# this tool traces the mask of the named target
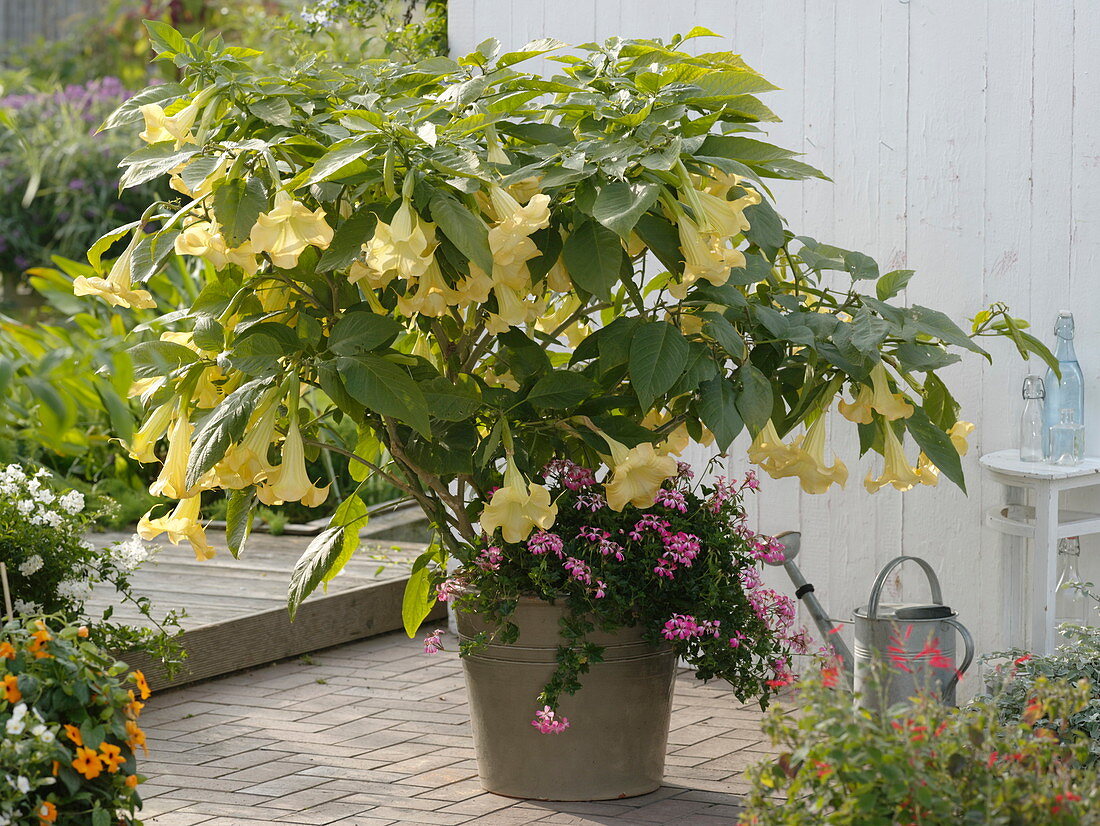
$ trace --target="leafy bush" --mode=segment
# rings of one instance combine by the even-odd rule
[[[1100,780],[1095,769],[1080,766],[1089,749],[1083,743],[1072,743],[1065,720],[1088,701],[1089,687],[1042,679],[1036,680],[1025,712],[1017,723],[1001,723],[997,704],[983,700],[961,709],[946,708],[930,695],[918,696],[911,707],[897,706],[880,715],[855,707],[850,693],[833,689],[838,678],[832,667],[803,685],[797,714],[780,708],[768,714],[763,728],[781,752],[777,760],[759,764],[750,771],[752,786],[743,826],[888,826],[892,824],[1016,824],[1023,826],[1087,826],[1100,823]],[[1054,731],[1035,724],[1042,718],[1058,721]]]
[[[992,654],[983,659],[986,670],[986,689],[991,693],[987,700],[995,704],[1004,723],[1010,724],[1023,718],[1026,714],[1037,683],[1042,680],[1061,681],[1075,683],[1084,679],[1091,687],[1091,693],[1087,703],[1068,717],[1069,730],[1074,738],[1083,736],[1088,743],[1090,764],[1100,763],[1100,628],[1067,624],[1060,627],[1065,640],[1053,654],[1040,655],[1017,649]],[[1039,723],[1060,730],[1046,719]]]
[[[22,88],[0,90],[0,127],[0,164],[0,271],[4,276],[4,300],[10,304],[25,269],[47,265],[55,254],[71,258],[82,255],[92,241],[112,227],[139,217],[148,198],[155,195],[150,185],[138,186],[135,192],[118,193],[118,162],[126,152],[126,135],[96,131],[108,114],[130,95],[116,78],[108,77],[64,87]]]
[[[89,622],[92,642],[109,649],[123,651],[140,646],[172,667],[182,659],[180,646],[172,637],[179,628],[177,612],[171,612],[160,622],[154,619],[149,599],[133,594],[128,579],[150,554],[137,538],[100,550],[83,538],[91,514],[85,512],[84,496],[78,492],[55,490],[45,470],[29,476],[19,465],[12,464],[0,471],[0,561],[5,562],[15,611],[22,615],[56,614],[69,622]],[[117,589],[119,601],[132,603],[157,629],[138,628],[112,621],[112,607],[92,622],[84,607],[94,585],[104,583]]]
[[[0,766],[7,782],[0,782],[0,823],[15,826],[110,826],[139,823],[134,817],[141,802],[136,788],[145,779],[136,772],[136,751],[144,747],[145,735],[136,721],[150,692],[141,672],[126,675],[127,665],[116,661],[88,638],[88,629],[51,618],[6,623],[0,631],[0,722],[7,736],[0,742]]]
[[[463,564],[450,578],[439,568],[435,575],[439,599],[456,598],[456,607],[482,615],[494,628],[475,637],[465,650],[473,650],[487,643],[524,643],[511,617],[521,596],[563,602],[567,610],[556,672],[536,703],[546,711],[556,711],[560,693],[576,693],[591,662],[600,662],[603,649],[585,639],[597,626],[606,632],[637,625],[651,643],[669,645],[695,668],[700,679],[722,678],[731,684],[738,698],[759,697],[763,706],[770,695],[790,681],[790,649],[805,651],[804,635],[794,629],[794,601],[762,585],[758,561],[782,551],[774,540],[756,536],[747,526],[742,497],[758,485],[751,473],[740,485],[721,478],[711,487],[692,488],[690,466],[664,455],[655,461],[670,464],[675,476],[661,486],[651,511],[616,501],[624,493],[619,482],[599,483],[591,470],[559,459],[543,471],[550,493],[543,508],[554,527],[538,530],[523,542],[524,532],[502,511],[487,510],[481,519],[489,545],[460,558]],[[512,483],[514,466],[506,474],[504,491]],[[418,614],[406,626],[415,627],[424,616]],[[435,644],[426,642],[430,654]]]

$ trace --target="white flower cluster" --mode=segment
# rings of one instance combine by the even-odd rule
[[[18,569],[20,574],[26,577],[32,576],[43,567],[44,562],[40,554],[35,554],[25,559]]]
[[[301,19],[308,24],[320,26],[328,26],[333,23],[333,16],[332,14],[335,4],[334,0],[317,0],[312,7],[304,10],[300,13]]]
[[[40,470],[29,476],[22,467],[16,464],[9,464],[0,471],[0,497],[14,502],[17,511],[28,518],[30,525],[43,526],[55,529],[61,528],[66,520],[82,512],[85,504],[84,497],[79,491],[70,491],[58,497],[45,481],[52,475],[47,470]]]
[[[110,551],[113,560],[116,567],[126,572],[131,572],[135,570],[143,563],[149,559],[155,550],[154,546],[145,545],[138,534],[134,534],[130,539],[125,542],[116,544]]]
[[[10,709],[10,716],[3,725],[4,736],[0,743],[0,765],[5,770],[0,776],[0,826],[10,826],[14,823],[30,823],[21,816],[26,813],[22,805],[34,789],[55,784],[55,778],[36,771],[49,756],[56,740],[58,726],[45,723],[37,711],[20,701]]]

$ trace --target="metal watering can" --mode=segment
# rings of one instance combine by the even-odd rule
[[[868,605],[855,610],[854,671],[854,689],[861,694],[861,706],[868,708],[885,708],[898,703],[905,703],[920,690],[938,690],[945,705],[955,705],[957,681],[971,664],[974,656],[974,644],[970,632],[956,619],[957,613],[944,604],[938,578],[927,561],[911,556],[899,556],[885,565],[874,582]],[[931,587],[933,604],[886,604],[880,602],[881,592],[890,571],[905,561],[915,562],[925,571]],[[885,663],[884,684],[872,691],[869,684],[873,662]],[[962,637],[965,649],[962,665],[955,669],[955,630]]]

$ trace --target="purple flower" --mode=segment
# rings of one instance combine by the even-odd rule
[[[547,704],[542,710],[536,711],[535,718],[530,722],[541,734],[559,734],[565,731],[570,725],[568,719],[563,716],[558,718],[554,710]]]
[[[436,629],[435,631],[425,637],[424,644],[424,653],[430,655],[444,649],[440,638],[444,631],[440,629]]]
[[[553,553],[557,555],[559,559],[563,557],[563,551],[564,543],[562,539],[559,535],[544,530],[540,530],[529,538],[527,543],[527,547],[530,552],[535,555],[541,555],[549,553]]]

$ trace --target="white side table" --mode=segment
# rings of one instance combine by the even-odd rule
[[[1100,485],[1100,458],[1087,458],[1075,468],[1019,460],[1019,450],[1003,450],[981,456],[980,463],[991,478],[1007,486],[1006,504],[992,508],[986,515],[986,524],[1003,534],[1031,541],[1031,565],[1024,565],[1026,557],[1005,556],[1003,581],[1005,597],[1007,644],[1019,644],[1021,640],[1012,638],[1011,615],[1021,610],[1026,601],[1029,617],[1026,623],[1028,647],[1038,653],[1050,653],[1056,645],[1055,599],[1058,576],[1058,540],[1069,537],[1100,533],[1100,514],[1066,510],[1059,507],[1059,496],[1062,491]],[[1027,504],[1027,492],[1032,491],[1033,504]]]

